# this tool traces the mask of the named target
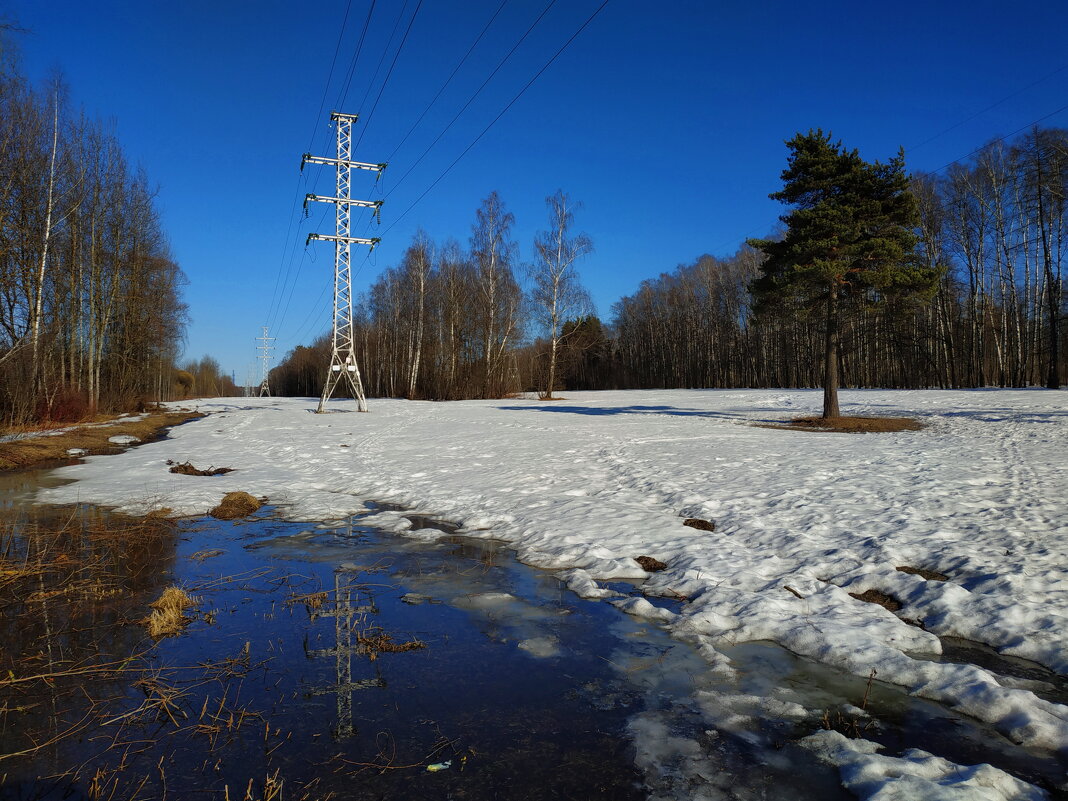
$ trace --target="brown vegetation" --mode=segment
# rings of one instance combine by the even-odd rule
[[[244,517],[256,511],[262,506],[262,502],[246,492],[237,491],[225,494],[221,502],[208,513],[213,517],[223,520],[230,520]]]
[[[883,433],[920,430],[925,426],[915,419],[903,417],[837,417],[833,418],[811,417],[801,417],[782,423],[770,423],[754,424],[758,427],[788,430],[839,433]]]
[[[909,574],[917,575],[926,580],[940,581],[942,582],[950,580],[948,576],[939,572],[926,569],[908,566],[898,566],[895,570]]]
[[[695,518],[688,518],[683,521],[683,525],[700,530],[711,532],[715,530],[715,526],[714,522]]]
[[[887,594],[875,589],[869,589],[862,593],[849,593],[850,596],[858,600],[879,605],[892,612],[896,612],[902,608],[902,604],[898,600]]]
[[[193,476],[214,476],[228,473],[233,471],[233,468],[223,467],[217,468],[210,466],[206,469],[199,469],[188,462],[172,464],[169,471],[170,473]]]
[[[666,569],[667,564],[653,557],[643,555],[636,558],[635,561],[645,570],[649,572],[659,571]]]
[[[134,436],[143,442],[149,441],[168,428],[205,415],[197,412],[176,411],[150,414],[140,419],[78,426],[57,434],[43,434],[0,443],[0,470],[18,469],[45,462],[69,458],[67,450],[80,449],[93,453],[109,452],[117,446],[109,441],[110,437],[122,435]]]
[[[190,596],[180,587],[173,585],[165,589],[159,599],[150,605],[153,610],[150,615],[144,622],[150,636],[157,639],[169,636],[176,636],[193,619],[184,614],[185,610],[196,606],[196,600]]]
[[[357,632],[355,637],[356,641],[362,648],[371,661],[374,661],[379,653],[396,653],[422,649],[426,648],[426,644],[419,640],[413,640],[400,643],[394,642],[391,635],[380,628],[370,628],[364,631]]]

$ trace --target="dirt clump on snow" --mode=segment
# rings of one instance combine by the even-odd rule
[[[0,443],[0,471],[25,468],[39,463],[71,458],[71,452],[104,453],[114,452],[117,443],[108,441],[113,437],[135,437],[143,443],[158,437],[164,430],[188,421],[204,417],[203,413],[181,410],[170,412],[152,413],[132,418],[121,418],[84,423],[58,429],[41,429],[15,439]]]
[[[944,582],[949,580],[948,576],[939,572],[910,566],[898,566],[895,570],[908,574],[917,575],[926,580]]]
[[[886,433],[922,430],[924,424],[912,418],[902,417],[858,417],[829,418],[817,417],[801,417],[781,423],[757,423],[757,427],[788,430],[840,433]]]
[[[849,593],[850,596],[858,600],[879,605],[892,612],[896,612],[902,608],[902,604],[895,598],[878,590],[870,589],[862,593]]]
[[[152,609],[150,616],[143,621],[151,637],[158,639],[179,634],[183,628],[191,622],[192,618],[184,614],[185,610],[195,606],[197,601],[180,587],[174,585],[165,589],[159,599],[150,605]]]
[[[653,557],[644,555],[636,558],[635,560],[642,568],[648,572],[660,571],[666,569],[667,564]]]
[[[715,526],[714,522],[696,518],[688,518],[683,521],[683,525],[700,530],[712,532],[715,531]]]
[[[188,461],[183,463],[175,463],[168,461],[171,466],[169,472],[177,474],[195,476],[214,476],[233,472],[233,468],[223,467],[218,468],[211,466],[206,469],[198,469]]]
[[[209,512],[210,516],[218,519],[229,520],[244,517],[256,511],[262,506],[262,502],[248,493],[241,491],[226,493],[220,503]]]

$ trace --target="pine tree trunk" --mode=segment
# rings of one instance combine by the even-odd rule
[[[839,329],[837,286],[833,284],[828,292],[825,343],[824,396],[823,412],[822,416],[825,420],[840,417],[838,398]]]

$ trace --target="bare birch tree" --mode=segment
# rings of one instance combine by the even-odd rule
[[[564,336],[563,323],[592,313],[592,303],[578,276],[576,262],[593,250],[592,240],[584,233],[572,233],[575,209],[581,208],[581,204],[573,201],[561,190],[546,198],[549,215],[550,229],[537,234],[535,240],[535,261],[531,268],[532,289],[531,298],[539,322],[549,338],[548,363],[542,399],[552,399],[556,384],[558,355],[561,340]]]

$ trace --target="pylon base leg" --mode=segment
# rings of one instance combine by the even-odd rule
[[[357,411],[362,412],[368,411],[359,370],[355,365],[355,359],[352,358],[349,365],[341,363],[331,365],[319,404],[316,413],[324,413],[326,403],[332,396],[338,384],[343,381],[347,384],[350,393],[357,404]],[[352,369],[345,369],[351,365]]]

